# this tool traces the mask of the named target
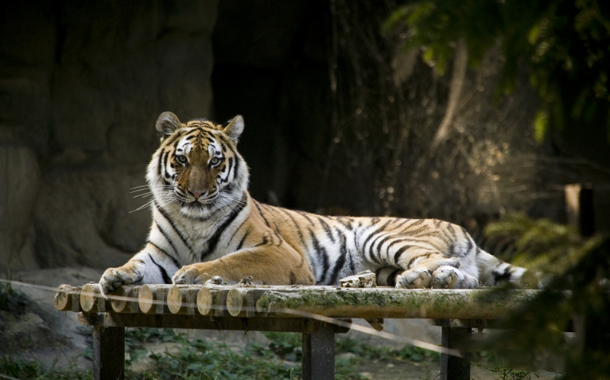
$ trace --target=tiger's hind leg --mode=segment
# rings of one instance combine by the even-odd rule
[[[433,275],[438,268],[443,267],[450,267],[459,268],[460,262],[458,258],[446,258],[437,251],[422,247],[411,247],[404,249],[400,249],[394,256],[395,260],[390,267],[381,268],[377,270],[378,284],[384,285],[394,286],[398,288],[423,288],[430,287]],[[434,281],[446,281],[446,276],[441,279],[446,271],[441,271],[437,273],[438,279]],[[454,275],[459,279],[460,275],[450,272],[448,274],[449,278]],[[450,283],[450,286],[455,286],[458,282]]]

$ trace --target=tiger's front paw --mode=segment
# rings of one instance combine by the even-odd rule
[[[195,266],[197,265],[189,265],[183,267],[175,273],[172,279],[173,284],[203,284],[213,276],[206,273],[202,273],[200,269]]]
[[[128,285],[137,283],[141,281],[143,277],[136,269],[123,266],[124,267],[112,268],[108,268],[102,276],[99,283],[102,294],[108,294],[113,293],[116,289],[122,285]]]

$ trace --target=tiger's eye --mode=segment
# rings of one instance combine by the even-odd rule
[[[176,161],[181,164],[184,165],[185,165],[189,162],[188,161],[186,157],[187,156],[182,155],[178,155],[177,157],[176,155]]]
[[[220,163],[220,159],[216,157],[213,157],[210,161],[210,165],[214,166]]]

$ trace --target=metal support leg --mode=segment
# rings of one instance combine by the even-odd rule
[[[123,327],[112,327],[94,326],[93,337],[93,374],[94,380],[124,380],[125,349],[125,339],[124,341],[125,332]]]
[[[462,358],[444,353],[441,354],[441,380],[470,380],[470,355],[466,352],[462,351]],[[471,332],[471,328],[442,326],[442,347],[447,348],[458,349],[463,348],[463,344],[469,339]]]
[[[330,380],[334,379],[335,366],[334,365],[335,352],[334,331],[330,326],[324,324],[317,332],[311,333],[302,333],[302,352],[303,350],[302,362],[303,380]]]

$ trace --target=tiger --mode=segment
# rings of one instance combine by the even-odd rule
[[[436,219],[416,219],[393,217],[364,217],[326,216],[268,205],[254,200],[248,192],[249,168],[236,148],[245,126],[243,117],[239,114],[223,125],[201,118],[182,123],[172,112],[163,112],[158,119],[155,127],[161,135],[161,145],[153,155],[146,172],[147,184],[151,193],[152,224],[144,248],[122,266],[105,270],[99,282],[102,294],[113,293],[120,285],[137,284],[203,284],[217,276],[229,284],[249,277],[263,285],[336,285],[342,278],[368,270],[375,272],[377,285],[401,288],[429,288],[444,289],[492,286],[504,281],[521,286],[527,270],[502,261],[478,247],[465,229],[457,225]]]

